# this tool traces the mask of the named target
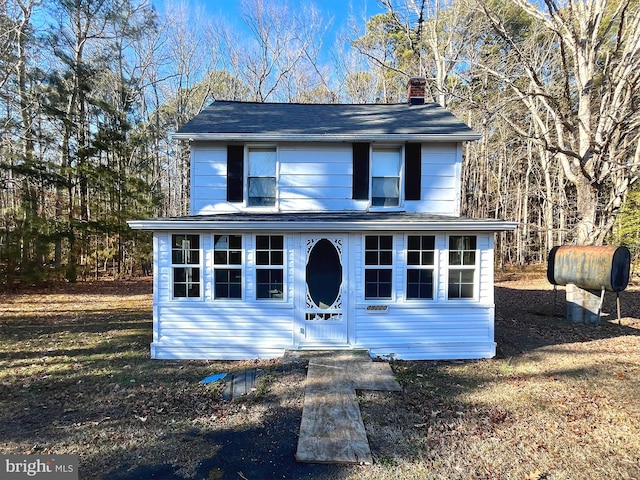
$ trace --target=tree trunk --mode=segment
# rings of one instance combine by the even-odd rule
[[[573,183],[576,189],[577,199],[577,217],[578,221],[575,234],[576,243],[580,245],[593,245],[597,241],[599,233],[596,222],[598,203],[598,191],[592,186],[590,181],[584,176],[579,176]]]

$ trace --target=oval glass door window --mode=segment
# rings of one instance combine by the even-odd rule
[[[342,279],[342,266],[338,252],[333,244],[328,239],[322,239],[315,244],[309,254],[306,269],[306,281],[309,294],[316,306],[322,309],[327,309],[331,307],[339,296]]]

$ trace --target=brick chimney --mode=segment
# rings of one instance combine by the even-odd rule
[[[422,105],[425,103],[425,99],[426,79],[423,77],[413,77],[409,79],[408,85],[407,100],[410,105]]]

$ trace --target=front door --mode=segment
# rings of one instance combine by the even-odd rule
[[[345,286],[345,273],[346,267],[343,262],[345,255],[345,237],[341,235],[321,236],[307,236],[304,243],[305,253],[304,289],[305,288],[303,315],[301,330],[301,346],[319,347],[328,346],[342,346],[347,345],[347,333]]]

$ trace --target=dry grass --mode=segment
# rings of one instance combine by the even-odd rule
[[[391,365],[406,390],[402,393],[361,393],[360,402],[376,464],[370,467],[299,465],[293,461],[303,397],[304,364],[285,364],[281,361],[235,362],[150,361],[148,347],[151,340],[150,282],[104,282],[0,296],[0,453],[78,453],[81,459],[81,478],[129,479],[138,478],[310,478],[365,479],[411,478],[474,479],[640,479],[640,287],[624,292],[622,326],[608,315],[600,326],[569,325],[556,314],[562,312],[562,302],[553,310],[551,289],[543,279],[512,277],[497,284],[497,339],[500,351],[497,359],[469,362],[395,362]],[[222,402],[220,384],[200,385],[199,380],[212,373],[239,371],[250,367],[264,370],[257,394],[232,402]],[[614,311],[609,298],[605,307],[608,312]]]
[[[378,451],[378,464],[367,478],[383,478],[390,474],[396,478],[489,479],[640,479],[640,289],[634,286],[622,294],[623,312],[622,325],[608,312],[600,326],[568,324],[562,317],[565,297],[561,291],[554,310],[552,288],[540,276],[525,281],[515,277],[498,284],[496,332],[500,355],[495,359],[472,362],[395,362],[394,369],[405,390],[403,397],[377,393],[363,395],[362,407],[372,445]],[[609,293],[604,311],[615,312],[614,295]]]

